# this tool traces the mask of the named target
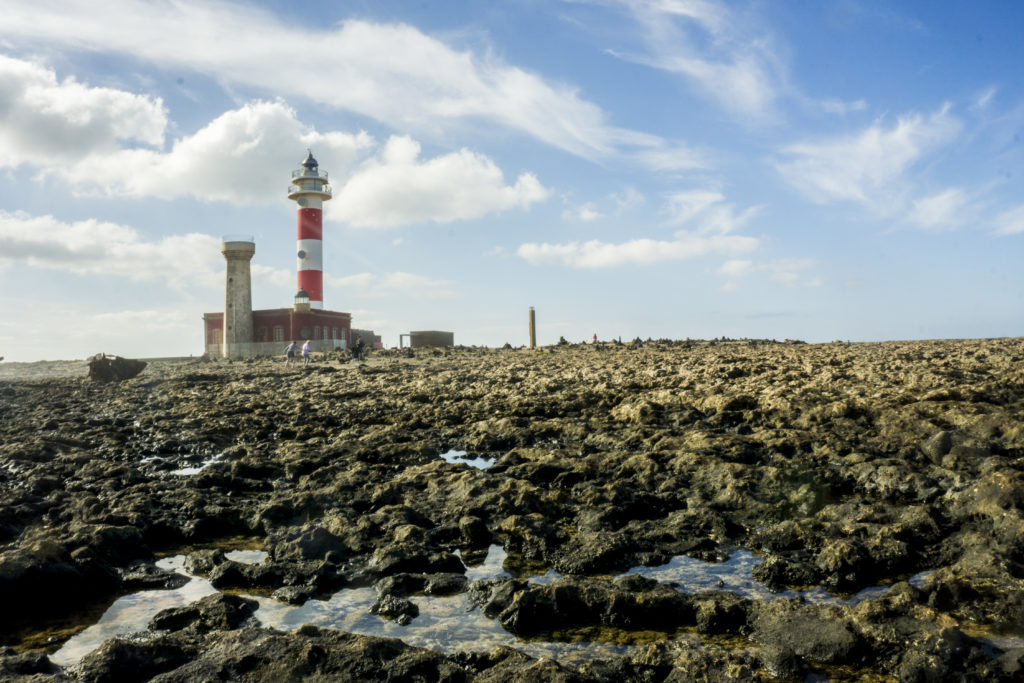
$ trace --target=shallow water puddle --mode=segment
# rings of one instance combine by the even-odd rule
[[[420,614],[404,627],[369,612],[378,595],[372,587],[341,590],[326,601],[311,600],[299,607],[290,606],[269,598],[257,597],[261,607],[255,614],[261,625],[286,630],[293,630],[307,624],[364,635],[397,638],[408,644],[448,653],[464,650],[486,650],[499,645],[511,646],[535,657],[547,657],[565,663],[586,661],[598,657],[612,656],[627,651],[626,646],[597,642],[526,642],[504,630],[497,620],[488,618],[471,602],[467,594],[440,597],[419,595],[409,598],[419,609]]]
[[[483,581],[504,578],[513,578],[513,574],[505,569],[504,565],[508,555],[503,546],[493,544],[489,546],[487,555],[483,563],[474,566],[464,565],[466,579],[473,581]],[[520,575],[514,578],[524,578],[533,584],[548,584],[562,577],[560,573],[550,568],[545,574]],[[456,551],[457,556],[462,554]]]
[[[487,469],[495,464],[495,458],[486,459],[479,457],[472,459],[466,459],[467,452],[453,449],[439,456],[449,464],[464,464],[469,465],[478,469]]]
[[[398,638],[411,645],[452,653],[462,650],[483,650],[502,644],[515,647],[533,656],[555,659],[564,663],[581,662],[598,657],[612,656],[627,651],[627,646],[598,642],[525,642],[503,629],[498,621],[486,617],[470,600],[467,594],[440,597],[419,595],[411,598],[421,612],[409,625],[401,626],[369,612],[378,595],[372,587],[343,589],[327,600],[310,600],[301,606],[292,606],[267,597],[246,595],[260,603],[255,615],[261,625],[289,631],[308,624],[366,635]],[[73,666],[109,638],[134,634],[147,634],[148,623],[162,609],[182,607],[218,591],[205,579],[184,571],[184,554],[160,560],[157,565],[189,576],[191,580],[179,589],[143,591],[118,598],[96,623],[68,640],[61,649],[49,656],[59,666]],[[475,568],[483,579],[507,574],[500,568],[505,554],[490,553],[483,565]],[[237,561],[265,559],[264,551],[232,551],[225,556]]]
[[[229,551],[225,553],[225,557],[229,560],[245,564],[261,564],[268,558],[268,552],[261,550],[254,550],[241,549]]]
[[[199,466],[192,466],[170,471],[168,474],[182,476],[193,476],[211,465],[220,461],[224,454],[220,453],[204,461]]]
[[[450,596],[415,595],[408,598],[419,607],[419,615],[404,627],[369,612],[378,595],[372,587],[340,590],[326,600],[310,600],[301,606],[288,605],[268,597],[244,595],[260,603],[254,615],[262,626],[290,631],[307,624],[365,635],[397,638],[411,645],[449,653],[465,650],[486,650],[498,645],[512,646],[534,657],[545,657],[570,665],[626,653],[636,646],[591,640],[576,642],[522,641],[502,628],[498,620],[487,618],[471,601],[466,593]],[[147,632],[147,624],[160,610],[187,605],[217,591],[207,580],[184,571],[184,554],[157,561],[157,566],[190,576],[190,582],[178,589],[144,591],[118,598],[96,623],[75,636],[50,657],[57,665],[72,666],[111,637]],[[724,562],[712,563],[681,556],[659,567],[636,567],[622,575],[637,574],[665,582],[676,582],[682,592],[725,590],[756,600],[801,596],[812,602],[854,603],[883,594],[889,586],[869,587],[846,601],[820,589],[774,593],[752,578],[751,571],[762,559],[740,549]],[[501,545],[491,545],[483,564],[465,568],[468,580],[478,581],[512,577],[503,566],[508,555]],[[225,557],[240,562],[255,563],[264,562],[268,554],[260,550],[232,550]],[[544,574],[525,577],[530,583],[548,584],[562,576],[551,569]],[[928,571],[912,577],[911,582],[919,584]]]
[[[178,572],[192,578],[188,583],[176,589],[162,589],[142,591],[120,597],[103,613],[98,622],[72,637],[57,651],[49,656],[54,663],[65,667],[77,664],[82,657],[96,649],[107,639],[145,631],[150,620],[162,609],[182,607],[218,591],[205,579],[191,575],[184,571],[184,554],[160,559],[156,564],[160,568]]]
[[[773,592],[753,577],[752,570],[764,560],[750,552],[742,549],[736,551],[724,562],[707,562],[687,556],[676,556],[666,564],[654,567],[636,566],[620,576],[636,574],[663,582],[677,582],[680,592],[691,593],[716,590],[728,591],[755,600],[800,597],[811,603],[825,603],[855,605],[865,600],[882,596],[891,588],[890,584],[868,587],[845,599],[831,594],[819,587],[802,591],[791,591]],[[918,586],[931,571],[926,571],[909,578],[911,585]]]

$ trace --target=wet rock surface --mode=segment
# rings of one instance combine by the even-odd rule
[[[1024,339],[819,345],[744,341],[563,345],[542,349],[462,349],[406,356],[377,353],[362,365],[321,363],[306,371],[269,360],[239,362],[155,361],[136,377],[108,383],[30,373],[0,381],[0,601],[5,613],[0,673],[13,680],[298,680],[307,677],[397,680],[802,680],[808,673],[840,681],[874,675],[896,680],[1020,680],[1024,628]],[[157,616],[148,635],[110,640],[69,671],[54,666],[43,654],[60,644],[26,638],[132,591],[177,587],[183,577],[153,568],[156,555],[185,552],[187,571],[204,576],[219,590],[259,593],[296,606],[350,588],[375,587],[378,614],[401,623],[417,619],[416,595],[465,595],[507,631],[523,638],[607,640],[634,644],[626,654],[565,665],[510,649],[440,653],[384,639],[307,626],[289,633],[256,626],[251,599],[223,593]],[[658,566],[679,555],[720,562],[740,547],[762,556],[753,576],[776,591],[819,586],[841,597],[884,583],[890,591],[855,603],[815,604],[796,598],[754,599],[726,591],[696,591],[632,575],[609,580],[636,565]],[[504,547],[510,578],[467,581],[464,562],[481,561],[490,543]],[[223,550],[241,536],[267,552],[267,560],[254,564],[228,559]],[[494,463],[485,469],[439,458],[452,448]],[[543,585],[524,579],[549,569],[562,575]]]

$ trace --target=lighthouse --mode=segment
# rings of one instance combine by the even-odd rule
[[[323,309],[322,254],[322,203],[332,198],[332,190],[328,183],[328,173],[319,171],[317,161],[309,149],[308,154],[299,169],[292,171],[290,184],[288,188],[288,198],[297,202],[297,289],[308,294],[310,309]]]
[[[356,336],[378,346],[381,338],[369,330],[352,330],[350,312],[324,310],[323,295],[322,230],[322,203],[332,197],[327,173],[320,170],[310,150],[300,168],[292,172],[287,196],[298,204],[297,227],[297,292],[293,295],[281,291],[279,301],[291,300],[287,307],[253,310],[252,302],[250,262],[255,254],[255,244],[252,236],[224,237],[221,250],[226,262],[226,286],[224,311],[210,312],[203,315],[205,353],[210,357],[243,358],[257,356],[280,356],[288,341],[308,339],[314,351],[325,352],[349,348]]]

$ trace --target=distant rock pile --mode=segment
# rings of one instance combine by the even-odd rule
[[[91,381],[100,382],[122,381],[136,376],[148,365],[145,361],[124,358],[117,356],[108,356],[103,352],[90,358],[88,376]]]

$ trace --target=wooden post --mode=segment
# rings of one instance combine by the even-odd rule
[[[536,336],[535,313],[534,308],[532,305],[529,309],[529,342],[530,348],[536,348]]]

